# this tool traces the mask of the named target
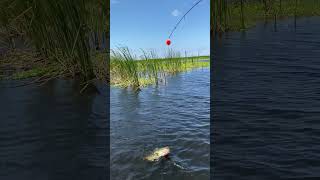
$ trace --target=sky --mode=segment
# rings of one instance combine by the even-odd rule
[[[125,46],[129,48],[133,52],[138,55],[141,48],[145,50],[156,50],[159,55],[163,55],[166,50],[168,50],[168,46],[165,43],[175,25],[179,20],[198,0],[111,0],[110,17],[110,44],[112,49]],[[190,11],[185,18],[180,24],[171,37],[171,43],[170,48],[180,52],[184,55],[185,50],[188,55],[209,55],[210,49],[210,0],[204,0]]]

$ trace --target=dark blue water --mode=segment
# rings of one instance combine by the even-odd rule
[[[111,134],[111,158],[111,176],[113,180],[202,180],[208,180],[210,171],[209,160],[210,149],[209,138],[210,132],[209,109],[210,95],[209,91],[210,87],[210,73],[209,68],[204,68],[176,75],[168,79],[166,85],[161,85],[158,87],[150,86],[137,93],[128,89],[112,88],[110,97],[111,105],[111,124],[110,128]],[[165,160],[161,160],[158,162],[147,162],[143,160],[144,155],[156,148],[165,146],[169,146],[171,150],[171,161]]]
[[[273,23],[267,24],[261,24],[245,33],[231,33],[223,35],[221,41],[215,43],[212,83],[212,121],[211,125],[213,134],[212,149],[213,175],[212,179],[252,179],[256,180],[271,179],[301,178],[314,177],[320,178],[320,17],[315,17],[297,19],[297,28],[295,29],[293,19],[280,21],[275,32]]]
[[[106,103],[107,95],[106,87],[102,86],[98,88],[99,92],[93,91],[88,91],[80,94],[80,87],[78,82],[69,80],[54,80],[42,86],[33,85],[13,88],[8,87],[20,85],[23,82],[15,81],[0,81],[0,180],[68,180],[72,179],[83,180],[103,180],[107,178],[108,152],[108,122],[106,117],[107,111]]]

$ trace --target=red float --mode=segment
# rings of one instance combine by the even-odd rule
[[[168,46],[171,44],[171,40],[169,39],[168,40],[167,38],[166,43]]]

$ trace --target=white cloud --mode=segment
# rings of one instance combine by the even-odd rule
[[[174,9],[176,10],[173,10],[171,14],[176,17],[180,15],[181,13],[178,9]]]

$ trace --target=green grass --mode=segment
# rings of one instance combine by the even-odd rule
[[[0,43],[5,45],[9,48],[15,48],[14,38],[22,38],[27,41],[31,48],[44,56],[48,62],[59,63],[61,67],[64,67],[63,71],[72,71],[86,81],[95,78],[95,72],[94,68],[96,48],[93,48],[91,41],[96,45],[101,47],[103,36],[108,34],[109,27],[108,14],[109,4],[107,1],[99,0],[77,1],[79,0],[58,0],[54,1],[50,0],[2,0],[0,3]],[[34,70],[34,72],[26,73],[30,75],[37,74],[38,70]]]
[[[243,10],[243,18],[241,18],[241,3],[237,1],[230,3],[226,3],[225,0],[214,0],[214,3],[211,3],[211,8],[216,9],[218,13],[212,13],[212,26],[214,31],[218,32],[235,31],[239,31],[247,29],[256,25],[257,22],[262,21],[272,20],[286,18],[291,17],[314,16],[320,16],[320,1],[318,0],[265,0],[266,4],[262,3],[265,1],[242,1],[244,2],[242,6]]]
[[[134,89],[138,89],[145,86],[152,84],[158,85],[160,83],[165,81],[167,76],[173,75],[177,73],[191,70],[197,68],[206,67],[210,67],[209,56],[189,57],[180,57],[177,53],[169,52],[165,58],[157,58],[155,52],[144,53],[144,58],[140,60],[136,59],[129,50],[128,48],[120,48],[116,51],[112,51],[111,57],[110,68],[110,84],[114,86],[123,87],[131,87]],[[204,59],[209,61],[200,61]]]

